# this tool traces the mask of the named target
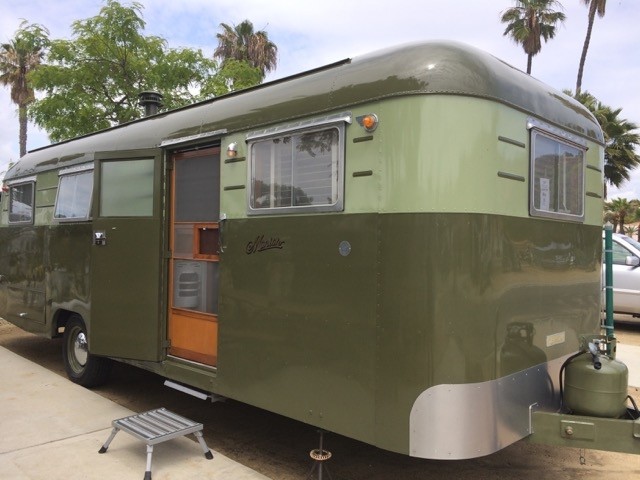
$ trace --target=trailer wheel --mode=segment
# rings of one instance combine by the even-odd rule
[[[95,356],[88,352],[88,343],[87,330],[83,321],[79,315],[73,315],[69,319],[65,327],[63,339],[63,359],[67,375],[71,381],[88,388],[99,386],[107,381],[111,369],[112,361],[107,358]]]

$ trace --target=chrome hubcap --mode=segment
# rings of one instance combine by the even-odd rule
[[[84,332],[81,332],[76,336],[73,347],[73,352],[76,359],[79,365],[83,366],[86,364],[88,356],[88,346],[86,336]]]

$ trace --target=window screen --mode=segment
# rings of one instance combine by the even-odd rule
[[[284,134],[280,136],[257,140],[251,143],[249,152],[251,169],[250,213],[293,212],[307,209],[314,211],[333,211],[342,209],[342,162],[343,152],[342,141],[343,127],[332,126],[318,130]]]
[[[56,220],[79,220],[88,219],[90,210],[93,182],[93,170],[78,173],[65,175],[60,176],[54,215]]]
[[[34,199],[34,183],[30,182],[10,187],[9,212],[9,223],[33,223]]]

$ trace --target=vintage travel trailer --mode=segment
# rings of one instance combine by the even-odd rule
[[[32,151],[7,173],[0,217],[0,316],[26,330],[49,337],[63,336],[65,367],[72,381],[89,387],[104,382],[114,359],[148,369],[192,390],[229,397],[396,452],[433,459],[460,459],[486,455],[535,433],[536,412],[554,414],[553,422],[573,421],[562,417],[559,376],[566,360],[580,350],[583,337],[600,333],[603,181],[603,135],[594,117],[578,102],[484,52],[454,42],[425,42],[384,50]]]

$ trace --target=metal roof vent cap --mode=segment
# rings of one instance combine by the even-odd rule
[[[139,92],[139,105],[145,107],[145,115],[146,117],[157,114],[159,110],[162,106],[162,101],[163,95],[157,92],[149,91]]]

